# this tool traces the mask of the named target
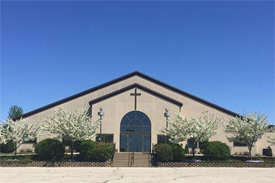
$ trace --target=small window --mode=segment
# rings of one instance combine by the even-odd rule
[[[157,144],[166,143],[166,142],[169,143],[171,141],[169,137],[170,136],[161,135],[157,135]]]
[[[113,143],[113,134],[102,134],[102,142],[111,143]],[[99,142],[100,142],[100,134],[97,134],[96,137],[96,141]]]
[[[235,142],[233,142],[233,146],[240,147],[247,147],[247,144],[243,143]]]
[[[188,139],[187,142],[188,148],[192,148],[194,141],[193,139]],[[195,148],[199,148],[199,143],[198,141]]]
[[[24,140],[23,144],[24,143],[37,143],[37,138],[36,138],[33,140],[27,140],[29,135],[27,134],[25,134],[23,138]]]

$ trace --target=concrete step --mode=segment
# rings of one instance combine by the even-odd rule
[[[148,153],[134,153],[134,160],[132,165],[130,165],[129,161],[128,163],[129,159],[131,162],[132,154],[129,155],[129,153],[116,153],[114,156],[113,162],[111,166],[114,167],[128,167],[128,165],[134,167],[150,167],[151,165],[151,155]]]

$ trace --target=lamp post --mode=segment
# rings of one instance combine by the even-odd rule
[[[102,116],[104,116],[103,108],[101,107],[100,106],[98,114],[100,117],[100,142],[102,142]]]
[[[168,119],[170,115],[169,110],[168,108],[165,108],[164,116],[166,119],[166,128],[168,128]],[[167,143],[167,136],[165,136],[165,143]]]

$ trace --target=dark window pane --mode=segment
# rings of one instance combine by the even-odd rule
[[[194,140],[190,139],[187,140],[188,148],[192,148]]]
[[[129,141],[128,139],[129,147],[129,152],[142,152],[142,135],[129,135]]]
[[[150,121],[148,117],[145,117],[142,121],[143,125],[151,125]]]
[[[163,135],[157,135],[157,142],[158,144],[165,143],[165,137],[167,136]]]
[[[246,147],[248,145],[244,143],[234,142],[233,141],[233,145],[236,146],[245,146]]]
[[[128,131],[129,132],[142,132],[142,127],[140,126],[129,126]]]
[[[139,111],[137,111],[136,114],[136,118],[140,120],[142,120],[147,116],[145,114]]]
[[[128,124],[131,125],[136,125],[137,127],[137,125],[141,126],[142,125],[141,121],[137,120],[133,120]]]
[[[100,142],[100,134],[97,134],[96,137],[96,142]]]
[[[135,115],[135,111],[133,111],[129,113],[126,115],[130,120],[132,120],[136,119]]]
[[[128,125],[126,126],[121,126],[121,132],[127,132],[128,130]]]
[[[123,117],[122,122],[121,120],[121,125],[128,125],[130,121],[127,117]]]
[[[151,127],[145,126],[143,128],[143,132],[150,133],[151,131]]]
[[[193,139],[188,139],[187,142],[188,148],[192,148],[194,141]],[[197,142],[195,148],[199,148],[199,142]]]
[[[102,134],[102,142],[111,143],[113,143],[113,134]],[[97,134],[96,137],[96,141],[99,142],[100,142],[100,134]]]
[[[149,135],[144,135],[143,138],[143,152],[150,152],[151,146],[151,136]]]
[[[105,134],[104,137],[104,142],[109,143],[113,143],[113,134]]]
[[[127,146],[127,139],[128,135],[120,135],[120,152],[127,152],[128,151]]]

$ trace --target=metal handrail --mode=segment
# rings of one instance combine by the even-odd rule
[[[116,143],[114,143],[113,146],[113,150],[111,158],[111,163],[113,163],[114,156],[116,151],[115,146],[116,148]]]
[[[128,167],[130,167],[130,159],[131,153],[129,151],[128,158]]]
[[[134,164],[134,152],[132,152],[131,161],[131,166],[135,165]]]
[[[148,166],[151,167],[150,163],[151,165],[152,155],[151,153],[150,153],[148,153]]]

